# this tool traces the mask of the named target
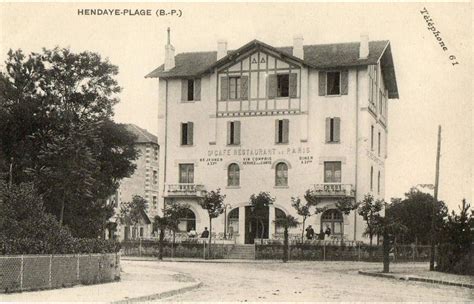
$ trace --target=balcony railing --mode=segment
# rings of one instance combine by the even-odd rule
[[[204,185],[191,183],[180,183],[176,184],[166,184],[165,187],[164,196],[167,197],[201,197],[204,195],[205,189]]]
[[[355,195],[355,190],[352,184],[315,184],[313,189],[315,194],[320,196],[323,197],[354,197]]]

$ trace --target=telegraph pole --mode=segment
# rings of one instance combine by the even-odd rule
[[[434,197],[432,207],[431,231],[431,242],[430,265],[430,271],[434,271],[435,249],[435,243],[436,239],[435,234],[436,236],[435,230],[436,212],[436,208],[438,200],[439,173],[440,154],[441,142],[441,124],[438,127],[438,140],[437,145],[436,168],[435,178],[434,193]]]

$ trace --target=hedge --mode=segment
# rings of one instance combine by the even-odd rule
[[[36,254],[77,254],[84,253],[84,254],[91,253],[117,253],[120,249],[120,243],[114,240],[92,239],[70,238],[68,237],[54,243],[39,239],[33,238],[11,239],[0,238],[0,255]]]
[[[455,244],[447,243],[445,244],[440,244],[438,247],[438,253],[436,257],[436,270],[444,272],[469,275],[474,275],[474,247],[468,248],[464,248]]]
[[[170,241],[163,241],[163,257],[175,257],[198,258],[203,258],[204,254],[204,243],[198,243],[197,240],[189,240],[189,241],[172,244]],[[134,241],[128,240],[121,243],[122,254],[126,256],[150,256],[157,257],[159,253],[159,241],[155,240],[150,240]],[[212,244],[211,257],[213,259],[221,259],[226,257],[232,248],[233,244]],[[206,243],[206,254],[207,256],[208,245]]]

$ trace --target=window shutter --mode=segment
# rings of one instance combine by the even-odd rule
[[[326,120],[326,142],[330,142],[330,138],[331,124],[331,118],[327,117]]]
[[[219,100],[228,100],[229,86],[229,78],[227,77],[221,77],[221,99]]]
[[[289,96],[292,98],[296,98],[297,96],[298,91],[297,90],[297,74],[295,73],[291,73],[289,76]]]
[[[240,144],[240,128],[241,126],[240,121],[234,121],[234,144]]]
[[[342,71],[341,72],[341,95],[347,95],[348,93],[348,71],[346,70]]]
[[[200,101],[201,99],[201,79],[199,78],[194,80],[194,100],[196,101]]]
[[[187,144],[189,145],[193,145],[193,122],[189,122],[187,123],[188,129],[187,127],[188,131],[187,129],[188,140]]]
[[[283,131],[282,142],[284,143],[288,143],[289,141],[289,120],[287,119],[283,119]]]
[[[188,81],[187,79],[183,79],[181,83],[182,94],[181,99],[183,101],[187,101],[188,99]]]
[[[277,75],[275,74],[270,74],[268,77],[269,88],[268,93],[268,98],[270,99],[274,99],[277,95]]]
[[[319,74],[319,96],[325,96],[326,94],[326,72],[322,71],[320,71]]]
[[[277,118],[275,121],[275,143],[279,143],[278,138],[279,140],[279,121]]]
[[[228,145],[231,144],[231,126],[232,122],[230,121],[228,121],[227,124],[227,143]]]
[[[248,76],[241,76],[241,99],[243,100],[247,100],[249,95],[248,92],[249,91],[248,84]]]
[[[335,142],[339,142],[340,140],[340,119],[341,118],[337,117],[335,118],[334,119],[334,128],[333,139]]]
[[[181,123],[181,129],[180,127],[181,133],[180,131],[181,145],[183,145],[187,143],[184,141],[187,140],[187,136],[186,139],[184,137],[185,133],[184,132],[186,125],[187,124]]]

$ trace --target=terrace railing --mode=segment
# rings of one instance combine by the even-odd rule
[[[318,195],[322,197],[354,197],[355,195],[355,190],[352,184],[315,184],[313,189],[316,195]]]
[[[169,197],[200,197],[204,196],[205,190],[205,189],[204,185],[191,183],[179,183],[177,184],[166,184],[165,187],[164,196]]]

